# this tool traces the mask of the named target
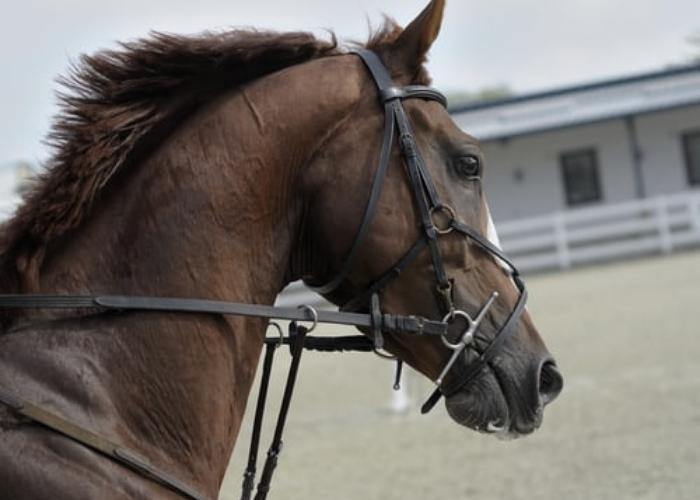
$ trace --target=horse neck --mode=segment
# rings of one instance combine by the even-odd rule
[[[336,57],[317,60],[275,73],[214,100],[182,124],[143,161],[123,172],[112,182],[80,230],[44,251],[40,280],[31,291],[206,296],[270,303],[282,287],[299,273],[291,268],[303,243],[299,236],[307,203],[306,166],[354,106],[358,98],[361,79],[349,77],[358,65],[356,58]],[[316,189],[321,184],[315,180],[311,189]],[[346,80],[336,82],[338,73]]]
[[[317,103],[331,103],[335,98],[313,91],[313,74],[299,84],[303,68],[290,68],[221,97],[189,118],[142,163],[120,177],[94,208],[94,212],[76,235],[47,252],[40,282],[42,292],[123,294],[212,298],[253,303],[271,303],[285,283],[304,209],[304,197],[297,188],[306,163],[335,122],[347,111],[347,105],[323,109]],[[112,423],[128,429],[126,440],[177,458],[186,470],[197,472],[209,489],[219,485],[239,429],[262,343],[265,322],[257,319],[200,317],[186,318],[138,313],[105,325],[111,332],[99,357],[102,363],[106,357],[119,366],[102,385],[118,414]],[[317,106],[305,106],[303,101],[314,98]],[[145,381],[135,388],[134,380]]]

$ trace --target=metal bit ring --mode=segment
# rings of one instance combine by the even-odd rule
[[[442,321],[443,323],[448,324],[452,322],[456,317],[463,317],[467,322],[468,326],[462,335],[459,342],[455,343],[449,342],[444,335],[440,337],[445,346],[453,350],[457,350],[469,344],[473,338],[475,328],[475,322],[469,315],[469,314],[461,310],[454,310],[445,315]]]

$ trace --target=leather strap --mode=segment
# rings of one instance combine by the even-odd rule
[[[528,295],[526,287],[513,263],[507,258],[503,252],[470,227],[457,221],[451,221],[451,225],[459,232],[463,234],[479,245],[483,250],[501,260],[511,268],[511,276],[520,293],[517,302],[508,317],[495,336],[489,343],[486,349],[460,373],[453,375],[439,387],[435,389],[421,408],[421,413],[426,414],[433,408],[443,395],[448,396],[454,394],[471,382],[471,380],[481,372],[493,358],[508,338],[513,335],[517,322],[524,310]]]
[[[206,497],[199,493],[170,474],[159,469],[151,464],[144,458],[114,442],[98,434],[76,425],[60,416],[17,396],[7,389],[0,387],[0,402],[12,409],[15,413],[40,424],[117,462],[155,481],[186,498],[193,500],[204,500]]]
[[[316,286],[306,283],[309,288],[322,295],[330,293],[338,288],[347,277],[352,268],[355,258],[363,244],[376,211],[377,206],[382,190],[390,158],[395,132],[395,124],[393,116],[389,110],[389,105],[385,104],[385,113],[384,135],[380,152],[379,165],[375,174],[368,202],[365,209],[361,223],[355,238],[340,270],[334,278],[324,285]]]
[[[367,314],[329,311],[312,311],[308,308],[286,308],[271,306],[197,299],[124,296],[80,296],[64,295],[0,294],[0,309],[93,309],[124,311],[149,311],[182,313],[234,315],[296,321],[310,321],[368,328],[374,327],[372,316]],[[419,317],[382,314],[380,328],[386,332],[423,335],[444,335],[448,329],[444,323]]]
[[[256,408],[249,452],[249,457],[242,485],[241,500],[250,500],[255,485],[256,467],[262,425],[268,392],[269,382],[275,352],[280,343],[274,338],[274,342],[266,343],[266,348]]]
[[[444,95],[430,87],[414,85],[401,88],[395,86],[391,76],[377,55],[369,50],[358,50],[352,52],[360,57],[370,72],[379,92],[380,102],[384,108],[385,124],[379,161],[369,198],[359,228],[340,269],[332,279],[321,286],[306,282],[308,287],[320,294],[328,294],[336,290],[346,279],[363,244],[374,216],[381,193],[393,146],[396,127],[398,127],[401,140],[405,136],[412,137],[409,123],[401,105],[401,100],[408,98],[419,98],[438,101],[446,107],[447,101]],[[417,162],[417,166],[409,166],[410,176],[415,178],[417,171],[423,185],[427,191],[431,205],[437,201],[437,194],[418,154],[413,161]],[[430,207],[421,210],[421,220],[428,221]],[[431,253],[437,261],[437,265],[442,268],[439,253],[433,249]],[[437,270],[440,284],[445,288],[447,281],[442,278],[444,274]],[[419,191],[415,182],[413,182],[413,192],[417,195]]]
[[[399,261],[381,275],[362,292],[350,301],[345,304],[341,307],[342,311],[354,312],[366,308],[371,296],[383,289],[392,281],[400,276],[404,269],[412,263],[424,249],[427,243],[424,238],[419,238],[414,244],[399,260]]]
[[[419,317],[382,314],[376,294],[401,273],[427,245],[435,274],[438,295],[443,311],[452,311],[451,284],[446,274],[438,244],[438,233],[432,219],[433,211],[443,209],[436,189],[418,149],[409,120],[401,103],[403,99],[416,98],[436,101],[446,107],[447,101],[443,94],[429,87],[419,86],[396,87],[378,56],[371,51],[359,50],[354,53],[361,58],[370,72],[377,87],[385,117],[384,132],[379,161],[366,207],[355,238],[339,271],[333,279],[320,286],[306,285],[322,294],[331,293],[346,281],[374,218],[396,135],[398,140],[419,215],[422,233],[417,242],[389,269],[343,307],[341,312],[316,311],[308,307],[298,309],[197,299],[113,296],[25,295],[0,295],[0,309],[89,309],[234,315],[357,326],[372,331],[376,343],[382,343],[382,333],[447,335],[447,324]],[[282,444],[282,434],[292,396],[302,350],[306,348],[327,351],[355,350],[368,351],[378,347],[365,337],[315,338],[306,336],[307,330],[292,323],[289,339],[265,339],[268,346],[263,370],[264,384],[260,392],[248,467],[244,479],[242,499],[249,500],[254,479],[260,430],[273,354],[277,343],[289,343],[293,358],[273,442],[264,467],[255,500],[265,500]],[[199,499],[203,497],[166,473],[155,468],[142,458],[102,437],[79,427],[0,388],[0,401],[20,414],[72,439],[139,472],[188,498]],[[501,251],[470,226],[453,219],[448,228],[472,240],[482,249],[511,268],[513,279],[520,292],[516,305],[496,335],[477,359],[451,376],[437,388],[423,406],[422,413],[429,411],[443,394],[448,396],[463,388],[485,367],[515,330],[515,326],[524,309],[527,292],[515,266]],[[371,314],[348,312],[367,307],[372,297]]]
[[[254,500],[265,500],[270,489],[273,474],[277,466],[279,455],[282,449],[282,439],[288,413],[292,398],[302,354],[303,352],[305,337],[307,333],[307,329],[294,323],[290,323],[290,351],[292,355],[292,360],[289,370],[281,406],[272,443],[268,451],[266,460],[263,469]]]
[[[401,103],[405,98],[420,98],[438,101],[446,107],[446,100],[442,94],[432,88],[421,86],[396,87],[388,71],[375,53],[363,49],[353,52],[362,59],[376,85],[380,101],[384,107],[385,127],[381,156],[371,195],[358,233],[339,273],[328,285],[316,290],[329,291],[334,290],[346,280],[358,250],[365,237],[376,208],[377,200],[381,192],[377,179],[385,177],[390,151],[397,128],[399,143],[417,208],[423,234],[413,246],[400,258],[398,262],[342,307],[343,311],[366,310],[371,298],[375,304],[369,310],[377,310],[376,295],[416,259],[426,245],[428,248],[436,279],[436,291],[443,313],[453,311],[451,282],[447,277],[438,244],[438,233],[432,219],[433,211],[444,208],[440,203],[438,194],[418,149],[409,120]],[[461,373],[451,376],[437,388],[422,408],[424,413],[430,410],[443,394],[451,395],[471,381],[487,364],[515,330],[515,326],[524,309],[527,293],[515,266],[502,252],[473,228],[453,218],[449,223],[449,228],[472,240],[482,249],[511,268],[513,278],[520,291],[518,301],[508,317],[484,352]],[[382,343],[381,336],[375,335],[375,342]]]
[[[440,290],[447,290],[450,286],[444,271],[444,267],[437,243],[437,237],[431,218],[431,210],[439,205],[437,193],[417,148],[409,120],[401,103],[402,98],[417,97],[429,99],[435,99],[446,105],[446,99],[437,91],[429,87],[417,86],[412,86],[401,89],[395,87],[392,79],[382,62],[376,54],[367,50],[359,50],[355,52],[363,61],[370,72],[377,87],[381,101],[385,106],[385,114],[391,114],[398,130],[399,138],[399,143],[418,210],[422,229],[427,242],[436,276],[437,286]],[[444,313],[451,309],[451,299],[439,301]],[[445,295],[441,294],[439,299],[444,299]],[[385,130],[385,140],[388,135]]]

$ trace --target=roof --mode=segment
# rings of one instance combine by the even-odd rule
[[[522,95],[493,101],[477,103],[450,109],[456,123],[478,139],[484,141],[502,139],[652,112],[700,103],[700,64],[670,68],[653,72]]]

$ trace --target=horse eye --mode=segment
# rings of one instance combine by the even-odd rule
[[[472,179],[479,177],[481,173],[480,162],[476,156],[472,155],[460,156],[462,157],[457,158],[456,164],[456,168],[459,175],[467,178]]]

